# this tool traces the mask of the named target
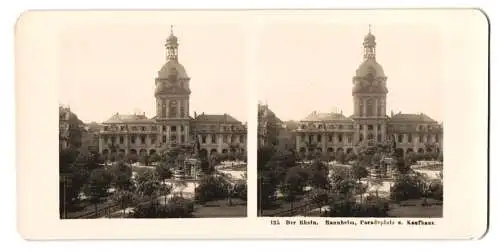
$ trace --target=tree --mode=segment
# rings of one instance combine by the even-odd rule
[[[327,190],[319,188],[314,188],[309,195],[309,199],[312,204],[317,207],[322,207],[329,202],[329,194]]]
[[[335,158],[338,163],[343,164],[345,163],[345,155],[343,151],[338,151],[336,154],[336,158]]]
[[[348,153],[345,157],[345,162],[348,162],[356,160],[357,158],[356,154],[352,151]]]
[[[113,176],[113,183],[116,188],[120,190],[133,190],[132,174],[132,170],[131,166],[123,161],[120,161],[115,163],[110,167],[110,171]]]
[[[135,196],[132,191],[121,189],[120,189],[116,191],[115,192],[113,196],[113,200],[119,204],[122,211],[122,218],[125,214],[125,211],[127,207],[133,206],[136,202],[137,201]]]
[[[168,179],[172,178],[173,174],[172,169],[171,170],[165,162],[161,162],[155,166],[155,170],[157,175],[158,175],[160,181],[164,182],[167,178]]]
[[[352,167],[354,173],[354,177],[359,181],[363,178],[366,178],[369,174],[369,173],[366,167],[359,164],[360,163],[354,163]]]
[[[310,178],[309,178],[311,186],[318,188],[320,188],[327,189],[329,185],[328,174],[329,173],[328,168],[323,162],[319,160],[315,160],[310,166],[311,173],[310,174]]]
[[[95,205],[95,211],[97,215],[97,206],[101,201],[102,198],[108,196],[108,189],[110,188],[113,178],[112,174],[107,171],[107,170],[103,168],[99,168],[92,171],[90,175],[88,183],[86,187],[86,193],[89,197],[91,203]]]
[[[291,202],[295,201],[296,197],[303,194],[304,192],[303,190],[307,183],[309,176],[303,168],[297,166],[288,170],[284,182],[280,186],[280,190],[284,195],[286,200]]]
[[[146,172],[138,174],[138,175],[135,180],[136,180],[136,185],[137,183],[136,189],[139,195],[148,197],[152,202],[155,206],[157,202],[157,198],[156,198],[159,194],[162,186],[158,176],[155,171],[146,171]]]
[[[146,154],[142,154],[141,156],[140,154],[139,161],[139,162],[146,166],[148,166],[150,161],[149,158],[150,157]]]
[[[421,198],[424,194],[425,186],[425,182],[422,177],[414,174],[402,174],[404,175],[398,176],[394,184],[391,188],[390,193],[391,191],[391,199],[398,201],[402,201],[410,199],[417,199]]]
[[[228,183],[224,178],[217,176],[212,175],[208,175],[201,179],[198,185],[195,190],[195,200],[201,203],[203,203],[214,200],[223,199],[227,197],[227,193]]]
[[[245,201],[247,200],[247,184],[246,179],[240,179],[242,180],[238,180],[234,187],[235,191],[235,196]]]
[[[159,162],[161,159],[161,157],[155,152],[153,153],[149,156],[149,162],[154,163]]]

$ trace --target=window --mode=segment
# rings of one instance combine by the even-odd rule
[[[359,125],[359,129],[360,131],[363,130],[363,125]]]
[[[166,118],[167,116],[167,112],[165,111],[167,111],[165,102],[163,99],[161,110],[161,116],[162,118]]]
[[[239,143],[244,143],[245,141],[245,135],[241,135],[239,141],[241,142]]]
[[[328,135],[328,141],[331,142],[333,141],[333,137],[330,133],[330,135]]]
[[[343,129],[343,125],[339,125],[338,129],[339,127],[339,129]]]
[[[313,138],[314,136],[313,135],[309,135],[309,143],[312,143],[313,142]]]
[[[151,142],[151,144],[156,144],[156,136],[151,136],[150,140]]]
[[[361,132],[359,135],[359,142],[363,142],[364,138],[363,134]]]
[[[398,142],[401,143],[403,142],[403,135],[399,134],[398,137]]]
[[[141,144],[145,144],[146,140],[146,137],[145,136],[141,136],[140,138],[141,140]]]
[[[183,135],[181,135],[181,143],[184,143],[185,141],[185,136]]]
[[[409,134],[408,135],[408,142],[411,143],[413,142],[413,137],[411,133]]]
[[[377,128],[380,132],[382,129],[382,128],[381,124],[377,124]]]
[[[145,131],[145,127],[143,125],[141,128],[141,131]]]
[[[170,118],[174,118],[177,117],[177,101],[175,100],[171,101],[170,100],[169,112],[169,116]]]
[[[104,131],[107,131],[108,130],[108,126],[105,126],[104,129]]]
[[[217,139],[216,140],[216,135],[214,134],[212,135],[211,136],[211,143],[214,144],[215,144]]]
[[[176,126],[171,126],[171,132],[176,132],[177,130]]]
[[[180,129],[182,133],[183,131],[184,133],[184,126],[181,125]]]
[[[156,126],[152,126],[151,129],[152,131],[156,131],[157,129],[157,127]]]
[[[166,126],[164,124],[162,127],[162,131],[166,131]]]
[[[349,129],[353,129],[353,125],[349,125],[348,128]]]
[[[120,136],[119,139],[120,144],[123,144],[124,142],[124,137],[122,136]]]
[[[201,137],[202,139],[202,143],[205,144],[206,142],[206,135],[202,135]]]
[[[170,138],[171,143],[172,142],[176,142],[176,137],[177,139],[176,135],[171,135]]]
[[[135,127],[132,127],[132,131],[137,131],[137,127],[133,126]]]
[[[116,141],[116,137],[112,136],[111,138],[111,142],[113,145]]]
[[[120,130],[123,131],[125,131],[125,126],[120,126]]]
[[[236,141],[236,137],[237,136],[233,135],[231,137],[231,143],[235,143]]]
[[[135,140],[136,137],[135,136],[131,136],[131,143],[134,144],[135,144],[136,138]]]
[[[435,142],[438,143],[439,143],[439,138],[437,134],[435,137]]]
[[[369,124],[371,125],[368,125],[368,130],[373,130],[373,125]]]
[[[318,124],[318,128],[321,129],[324,127],[320,124],[319,126]]]
[[[423,142],[423,137],[421,134],[419,137],[419,143],[423,143],[424,141]]]
[[[382,137],[381,134],[377,134],[377,141],[380,142],[382,141]]]
[[[185,111],[184,110],[184,106],[180,106],[180,117],[183,118],[184,116]]]
[[[367,116],[373,116],[373,103],[372,99],[368,99],[367,102]]]
[[[318,134],[317,137],[317,142],[321,142],[322,140],[322,138],[320,134]]]
[[[349,144],[352,143],[353,137],[352,135],[348,135],[347,137],[347,141]]]
[[[343,141],[343,135],[342,134],[338,134],[337,138],[338,136],[338,139],[337,139],[339,143],[342,143]]]
[[[162,142],[165,143],[167,142],[167,137],[165,136],[162,137]]]
[[[304,134],[301,134],[300,136],[300,140],[303,142],[305,142],[306,139]]]

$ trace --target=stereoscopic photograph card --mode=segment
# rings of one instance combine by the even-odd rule
[[[484,12],[472,9],[369,10],[310,10],[70,11],[29,11],[22,14],[15,27],[18,173],[18,232],[27,240],[62,239],[217,239],[223,238],[424,239],[477,239],[486,233],[488,224],[488,66],[489,24]]]

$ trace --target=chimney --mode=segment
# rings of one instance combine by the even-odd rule
[[[394,113],[392,109],[391,111],[391,117],[395,116],[394,115]]]
[[[197,115],[196,111],[194,111],[194,117],[196,120]]]

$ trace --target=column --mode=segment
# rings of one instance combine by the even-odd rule
[[[362,100],[363,104],[363,116],[366,116],[367,112],[367,99],[364,99]]]
[[[376,98],[373,100],[375,101],[374,104],[374,114],[375,116],[379,116],[379,100],[380,99]],[[377,130],[376,132],[378,132],[378,127]],[[377,134],[378,136],[378,133]]]
[[[101,154],[103,150],[104,144],[103,138],[101,134],[99,134],[99,153]]]
[[[184,105],[185,117],[189,117],[189,105],[188,98],[187,98],[185,99],[184,100]]]
[[[383,122],[383,124],[381,124],[381,133],[382,141],[385,142],[386,140],[386,126]]]
[[[222,142],[223,138],[222,140],[223,136],[223,134],[218,134],[216,135],[217,141],[216,140],[217,144],[217,149],[218,153],[222,153],[222,146],[223,140]]]
[[[129,152],[129,148],[128,139],[129,137],[127,132],[126,134],[124,134],[125,151],[125,153],[127,156]]]
[[[363,126],[363,141],[366,142],[368,141],[368,126],[369,125],[365,124]],[[365,109],[366,111],[366,108]]]
[[[296,151],[298,152],[300,151],[300,147],[301,141],[300,134],[296,134]]]
[[[176,130],[177,140],[176,140],[179,145],[181,143],[180,139],[181,135],[180,127],[181,129],[180,125],[177,125]],[[180,106],[177,107],[178,112],[178,116],[179,114]]]
[[[170,111],[169,112],[170,108],[170,103],[169,105],[170,100],[166,99],[163,99],[163,103],[166,109],[166,117],[169,117]]]
[[[180,108],[183,102],[182,98],[181,100],[180,98],[177,103],[178,104],[177,107],[177,116],[178,118],[182,116],[180,114],[181,110]]]

